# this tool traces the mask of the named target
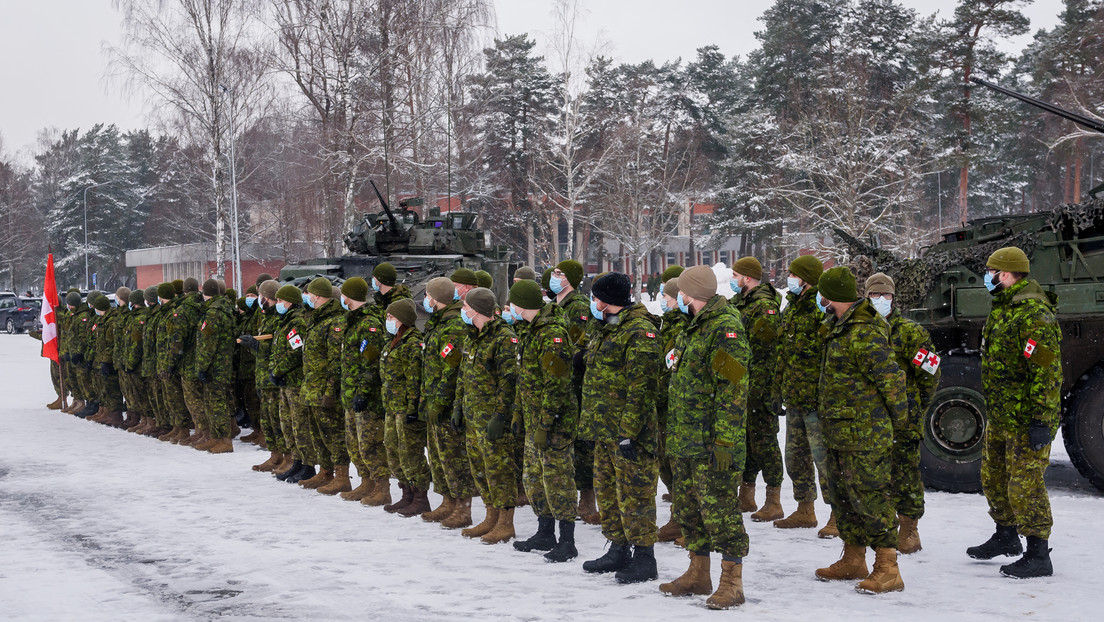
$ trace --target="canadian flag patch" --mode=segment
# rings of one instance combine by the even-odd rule
[[[773,315],[777,313],[776,310],[772,309],[768,309],[770,310],[767,310],[767,314]]]
[[[646,335],[649,338],[655,338],[655,333],[649,332],[647,332]]]
[[[207,323],[205,320],[201,325],[200,330],[204,330],[206,327]]]
[[[92,329],[90,329],[94,332],[98,326],[99,325],[94,323]]]
[[[934,352],[930,352],[925,349],[919,349],[912,360],[913,364],[930,374],[934,375],[938,370],[942,358]]]
[[[553,343],[562,343],[562,339],[560,338],[553,338]]]
[[[511,338],[511,342],[515,344],[518,343],[518,339],[516,338]]]
[[[732,332],[728,332],[727,334],[726,332],[726,338],[733,339],[733,338],[737,338],[737,333]]]
[[[372,332],[377,332],[377,328],[373,327],[369,327],[369,331]]]
[[[297,349],[303,346],[303,339],[301,335],[297,333],[296,329],[292,329],[287,336],[287,340],[289,344],[292,349]]]
[[[1037,347],[1037,342],[1032,339],[1028,339],[1026,343],[1024,348],[1023,353],[1026,358],[1030,359],[1034,353]]]
[[[588,321],[588,316],[584,315],[581,315],[580,318],[583,321]]]
[[[449,343],[441,350],[440,355],[443,358],[447,357],[454,349],[453,344]]]

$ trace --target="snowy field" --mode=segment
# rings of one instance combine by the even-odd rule
[[[1055,577],[1021,582],[999,576],[998,567],[1009,559],[981,562],[968,559],[963,550],[988,538],[992,528],[982,496],[928,492],[928,513],[920,523],[924,551],[900,560],[906,591],[882,596],[856,595],[850,582],[824,583],[814,580],[812,571],[839,558],[841,543],[816,539],[815,530],[781,531],[768,524],[748,524],[752,549],[743,566],[747,605],[726,613],[706,610],[703,597],[668,599],[657,592],[658,582],[620,587],[611,575],[588,576],[581,571],[581,561],[600,555],[604,541],[597,527],[579,525],[580,559],[561,565],[546,564],[539,555],[516,553],[510,545],[487,546],[438,527],[285,484],[249,469],[268,454],[237,442],[234,454],[214,456],[93,424],[42,407],[53,398],[46,361],[38,357],[39,343],[24,335],[0,335],[0,592],[0,619],[7,620],[359,620],[669,620],[735,618],[762,620],[990,620],[1016,618],[1065,621],[1099,619],[1101,604],[1104,498],[1077,476],[1057,441],[1048,477],[1056,519],[1052,544]],[[666,543],[655,548],[661,580],[670,580],[686,569],[687,553]],[[528,537],[537,523],[527,507],[517,512],[517,534]],[[782,500],[788,512],[794,507],[787,481]],[[660,520],[667,521],[669,505],[660,503]],[[817,515],[826,520],[828,508],[818,503]],[[478,521],[484,514],[477,500],[474,513]],[[721,569],[715,557],[714,583]]]

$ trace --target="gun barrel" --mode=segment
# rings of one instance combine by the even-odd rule
[[[375,192],[385,213],[389,219],[392,229],[397,231],[401,228],[398,222],[392,213],[386,200],[382,195],[374,181],[370,179],[369,181]]]
[[[1104,133],[1104,123],[1077,113],[1069,111],[1054,105],[1006,88],[976,77],[970,77],[971,81],[1044,110],[1095,131]]]

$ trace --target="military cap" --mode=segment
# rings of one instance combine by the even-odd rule
[[[301,291],[293,285],[288,284],[283,286],[277,291],[276,296],[277,300],[292,304],[301,304],[303,300]]]
[[[477,277],[473,271],[467,268],[458,268],[450,277],[452,282],[459,284],[470,285],[476,287],[479,285]]]
[[[664,283],[664,295],[669,296],[673,299],[676,299],[680,291],[679,286],[679,277],[674,277]]]
[[[824,272],[818,282],[818,289],[821,296],[825,299],[832,302],[847,303],[858,301],[857,283],[853,274],[848,268],[841,266],[836,266]]]
[[[173,284],[174,283],[166,282],[159,285],[157,291],[157,296],[162,299],[171,300],[178,294]]]
[[[513,284],[510,290],[509,301],[513,304],[521,308],[530,310],[541,309],[544,303],[539,285],[534,280],[524,279]]]
[[[668,283],[671,279],[676,278],[684,271],[684,267],[676,264],[677,265],[672,265],[665,269],[661,275],[661,280],[664,284]]]
[[[631,295],[631,284],[627,275],[617,272],[611,272],[596,279],[592,286],[591,291],[595,298],[610,305],[621,307],[627,307],[632,304]]]
[[[331,286],[331,298],[335,299],[340,301],[342,295],[340,287],[335,286]]]
[[[407,297],[393,302],[389,304],[386,310],[386,314],[393,316],[403,325],[409,327],[414,327],[417,318],[416,307],[413,301]]]
[[[559,270],[567,277],[568,281],[573,288],[577,289],[582,281],[583,275],[583,267],[580,262],[571,259],[560,262],[555,268]]]
[[[258,286],[251,285],[246,289],[245,296],[254,295],[259,295]]]
[[[227,287],[225,281],[221,279],[217,279],[216,281],[218,288],[219,295],[222,295],[226,293]]]
[[[493,278],[490,273],[484,270],[479,270],[475,272],[479,288],[480,287],[491,289],[493,286]]]
[[[373,275],[382,285],[393,286],[397,283],[397,272],[392,263],[384,262],[377,265],[373,270]]]
[[[341,293],[349,299],[359,302],[367,302],[368,285],[365,279],[358,277],[352,277],[344,282],[341,287]]]
[[[1030,273],[1030,262],[1023,250],[1017,247],[1005,247],[996,250],[990,256],[986,264],[987,268],[1000,271],[1020,273]]]
[[[152,285],[144,289],[145,302],[149,305],[152,305],[158,302],[158,285]]]
[[[233,288],[226,288],[224,294],[231,300],[237,300],[239,297],[236,290]]]
[[[707,301],[717,294],[717,276],[709,266],[699,265],[685,270],[679,277],[679,289],[684,295],[699,301]]]
[[[183,280],[183,292],[186,293],[198,292],[200,289],[200,285],[197,279],[193,277],[189,277]],[[217,287],[217,280],[216,285]]]
[[[435,277],[428,282],[426,289],[427,294],[436,302],[446,304],[450,304],[454,297],[455,291],[455,287],[453,281],[445,277]]]
[[[532,280],[536,282],[536,274],[533,268],[526,266],[522,266],[515,270],[513,278],[518,279]]]
[[[259,288],[261,283],[269,280],[273,280],[273,277],[267,273],[263,273],[257,277],[255,284],[256,287]]]
[[[471,309],[477,313],[489,317],[494,317],[495,313],[496,301],[493,293],[488,288],[475,288],[466,295],[464,300]]]
[[[65,305],[76,307],[81,303],[81,297],[79,293],[70,291],[66,294],[65,299]]]
[[[116,291],[116,298],[120,306],[124,305],[129,303],[129,299],[131,294],[131,290],[126,287],[119,287]]]
[[[552,268],[548,268],[543,271],[541,278],[541,284],[542,290],[546,290],[546,291],[550,289],[550,280],[553,270]]]
[[[206,296],[214,298],[220,295],[219,290],[219,285],[217,279],[208,279],[203,283],[202,290],[202,294]]]
[[[177,296],[184,294],[184,281],[180,279],[176,279],[170,282]]]
[[[762,280],[762,266],[758,259],[754,257],[748,256],[739,259],[733,264],[732,271],[741,275],[757,280]]]
[[[111,307],[110,300],[106,296],[100,295],[95,298],[93,305],[94,309],[101,311],[108,311]]]
[[[315,295],[324,298],[332,298],[332,284],[330,280],[324,277],[317,277],[310,282],[307,289],[307,293]]]
[[[793,260],[789,266],[789,272],[798,277],[808,285],[815,285],[819,280],[824,270],[823,265],[820,259],[813,255],[801,255]]]
[[[258,286],[259,294],[264,297],[270,300],[275,300],[280,286],[279,282],[269,278]]]
[[[870,276],[865,283],[865,292],[868,296],[875,294],[886,294],[895,295],[895,286],[892,278],[881,271]]]

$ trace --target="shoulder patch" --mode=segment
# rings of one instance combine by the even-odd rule
[[[774,309],[768,309],[767,312],[767,314],[772,315],[776,314],[778,312]]]
[[[937,372],[942,359],[936,353],[920,348],[913,358],[912,363],[933,376]]]
[[[737,333],[733,332],[727,332],[726,334],[726,338],[732,339],[737,338]]]
[[[511,338],[511,342],[515,344],[519,343],[518,342],[518,339],[516,338]]]
[[[648,338],[652,338],[654,339],[656,337],[655,333],[651,332],[646,332],[648,333],[645,333]]]
[[[369,327],[369,331],[372,332],[377,332],[377,328],[373,327]]]
[[[561,343],[563,342],[562,338],[556,337],[554,338],[553,339],[553,343]]]
[[[1028,339],[1025,345],[1023,352],[1024,356],[1029,359],[1032,357],[1036,350],[1037,346],[1037,342],[1032,339]]]
[[[718,350],[713,358],[712,365],[713,371],[718,375],[726,379],[734,385],[738,384],[746,373],[746,367],[725,350]]]
[[[335,326],[334,329],[335,332],[339,332],[343,329],[339,326]]]

